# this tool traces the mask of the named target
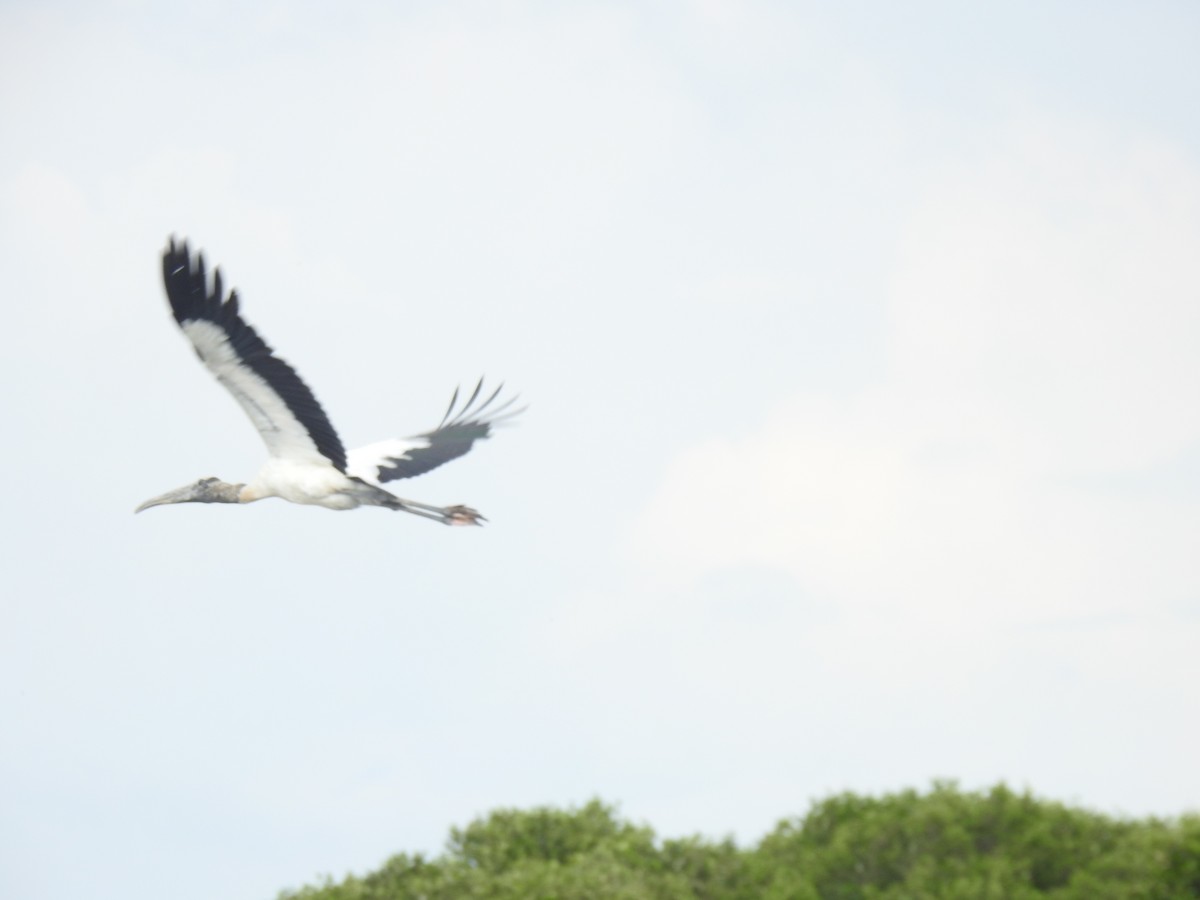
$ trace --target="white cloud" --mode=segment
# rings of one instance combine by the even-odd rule
[[[654,575],[688,579],[743,564],[777,567],[791,573],[806,590],[861,611],[902,611],[905,617],[1017,623],[1178,602],[1198,591],[1192,555],[1198,528],[1195,508],[1158,496],[1108,490],[1102,477],[1167,461],[1200,439],[1200,358],[1193,350],[1200,319],[1200,267],[1186,248],[1200,243],[1200,175],[1179,155],[1159,145],[1112,148],[1094,138],[1023,131],[980,160],[950,171],[911,220],[901,242],[890,300],[889,372],[885,380],[848,403],[810,394],[796,398],[754,434],[698,445],[676,459],[631,536],[630,552]]]
[[[1167,148],[1144,144],[1121,148],[1083,136],[1032,130],[1014,135],[980,159],[948,169],[905,226],[890,284],[887,364],[878,383],[856,394],[809,391],[794,397],[749,434],[705,441],[677,455],[625,541],[637,574],[620,590],[605,586],[573,597],[546,635],[577,678],[615,753],[639,736],[692,727],[687,741],[715,759],[754,758],[754,773],[737,781],[741,794],[891,789],[948,773],[975,785],[1003,779],[1109,809],[1170,811],[1193,802],[1198,783],[1174,757],[1160,770],[1131,762],[1197,740],[1196,724],[1179,714],[1200,667],[1189,647],[1200,637],[1195,547],[1200,545],[1200,513],[1184,491],[1174,492],[1162,472],[1200,439],[1195,398],[1200,359],[1188,348],[1196,333],[1200,273],[1185,249],[1200,238],[1200,185],[1193,166]],[[663,762],[656,822],[694,820],[698,778],[671,796],[675,766]],[[758,812],[750,802],[738,807],[749,823]],[[591,686],[604,683],[619,705]]]
[[[1200,369],[1193,338],[1200,330],[1200,263],[1192,250],[1200,240],[1200,172],[1172,148],[1147,142],[1119,148],[1103,135],[1058,133],[1034,128],[1021,131],[984,159],[950,172],[913,219],[903,243],[892,295],[894,384],[908,403],[916,404],[926,427],[952,437],[961,429],[1028,466],[1049,471],[1093,472],[1148,465],[1178,452],[1200,438],[1200,405],[1194,402]]]

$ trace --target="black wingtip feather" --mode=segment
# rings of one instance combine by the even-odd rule
[[[445,414],[439,424],[439,428],[446,423],[454,409],[459,395],[459,387],[456,386]]]

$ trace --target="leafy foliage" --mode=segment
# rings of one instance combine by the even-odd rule
[[[927,794],[909,791],[873,798],[846,793],[817,802],[806,816],[783,821],[754,848],[740,849],[730,840],[714,841],[699,837],[659,841],[650,829],[621,820],[613,808],[595,800],[578,809],[500,810],[451,832],[445,854],[433,860],[399,853],[372,874],[281,893],[280,900],[737,900],[900,900],[966,898],[985,900],[1183,900],[1200,897],[1200,815],[1172,821],[1118,819],[1016,793],[1001,784],[985,792],[964,792],[949,782],[936,782]]]

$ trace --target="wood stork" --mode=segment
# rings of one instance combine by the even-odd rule
[[[135,512],[159,505],[185,502],[248,503],[271,497],[338,510],[367,505],[404,511],[450,525],[479,525],[486,519],[475,510],[461,505],[438,507],[398,497],[381,487],[386,482],[420,475],[467,453],[477,440],[489,437],[493,426],[522,412],[511,408],[515,397],[494,406],[500,387],[482,399],[483,379],[461,406],[457,388],[439,426],[409,439],[386,440],[347,452],[312,391],[239,315],[237,291],[224,298],[221,271],[216,268],[210,287],[202,254],[191,256],[186,241],[178,244],[172,236],[162,258],[164,283],[174,318],[204,364],[244,409],[268,447],[269,459],[251,482],[231,485],[211,476],[143,502]]]

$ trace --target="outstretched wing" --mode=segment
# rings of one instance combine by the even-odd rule
[[[238,315],[238,298],[235,290],[224,299],[220,269],[215,270],[210,290],[203,255],[192,256],[185,241],[177,245],[173,237],[163,255],[164,286],[176,321],[193,346],[200,359],[243,408],[262,437],[272,457],[291,460],[330,463],[343,472],[346,467],[346,454],[338,435],[312,392],[288,364],[274,355],[268,344]]]
[[[503,386],[496,388],[487,398],[477,405],[483,386],[482,378],[467,401],[457,409],[460,392],[456,389],[441,423],[433,430],[410,438],[386,440],[349,451],[346,473],[376,485],[399,479],[420,475],[467,453],[477,440],[488,438],[494,426],[519,414],[523,409],[510,410],[517,397],[511,397],[496,407],[491,407]]]

